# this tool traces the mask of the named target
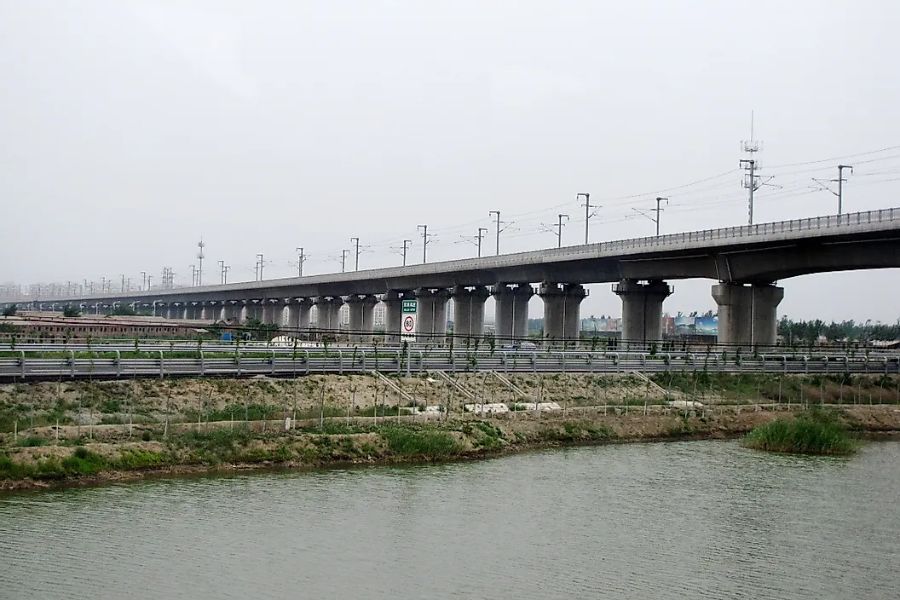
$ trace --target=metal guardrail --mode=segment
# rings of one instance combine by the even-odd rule
[[[232,357],[212,357],[202,354],[194,358],[169,358],[161,351],[157,358],[75,358],[74,353],[68,358],[28,358],[23,351],[19,358],[0,358],[0,381],[54,380],[61,379],[110,379],[134,377],[164,377],[209,376],[242,377],[258,375],[294,377],[316,373],[346,374],[371,372],[424,374],[433,369],[452,373],[494,371],[500,373],[645,373],[702,371],[736,373],[854,373],[891,374],[900,373],[900,357],[882,357],[876,360],[853,356],[831,357],[827,356],[794,358],[783,355],[764,355],[754,358],[723,360],[721,356],[704,354],[662,355],[576,352],[564,353],[472,353],[454,352],[412,353],[406,356],[397,353],[390,357],[357,352],[350,355],[340,352],[327,356],[313,356],[307,353],[288,357],[273,354],[266,358],[237,355]]]
[[[900,222],[900,207],[850,213],[842,215],[831,215],[750,225],[710,229],[651,237],[633,238],[600,243],[601,252],[644,247],[662,246],[727,239],[738,239],[764,236],[776,234],[839,228],[865,224],[889,222]]]

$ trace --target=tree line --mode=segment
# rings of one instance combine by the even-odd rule
[[[876,340],[887,341],[900,339],[900,320],[892,324],[872,323],[871,320],[861,323],[851,320],[827,323],[820,319],[805,321],[794,321],[783,315],[778,325],[778,333],[788,345],[803,343],[814,343],[823,337],[830,342],[866,342]]]

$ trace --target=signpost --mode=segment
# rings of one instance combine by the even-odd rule
[[[401,338],[414,340],[416,336],[417,300],[413,299],[403,299],[401,309]]]

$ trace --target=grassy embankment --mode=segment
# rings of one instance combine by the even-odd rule
[[[179,467],[195,467],[201,471],[236,465],[318,466],[339,463],[377,463],[445,460],[497,453],[509,447],[554,444],[602,442],[616,437],[609,428],[586,421],[547,422],[529,431],[513,432],[483,421],[455,421],[424,424],[384,424],[380,426],[360,426],[326,422],[322,428],[311,427],[288,431],[261,433],[246,428],[191,431],[170,435],[166,439],[115,444],[93,443],[83,437],[57,445],[38,437],[22,438],[17,448],[0,449],[0,480],[20,480],[55,481],[96,476],[107,472],[156,471]]]
[[[849,455],[856,451],[858,443],[833,413],[816,410],[812,410],[787,418],[781,418],[755,427],[744,439],[744,444],[750,448],[772,452],[820,455]]]

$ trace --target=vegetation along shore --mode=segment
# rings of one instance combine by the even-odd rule
[[[857,446],[853,436],[863,432],[892,433],[900,431],[900,407],[895,399],[896,377],[733,376],[696,373],[649,378],[638,375],[518,375],[507,378],[465,374],[448,381],[425,377],[379,379],[362,376],[324,376],[285,380],[157,380],[43,383],[0,386],[0,489],[21,489],[131,479],[170,473],[218,472],[255,468],[309,468],[335,465],[471,459],[548,446],[744,436],[748,447],[785,452],[847,454]]]

